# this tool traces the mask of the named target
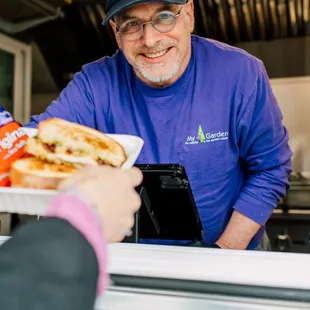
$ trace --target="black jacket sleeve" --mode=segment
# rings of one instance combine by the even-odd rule
[[[38,221],[30,222],[20,227],[11,238],[0,247],[0,309],[11,310],[32,310],[36,309],[45,310],[92,310],[95,302],[98,273],[98,266],[96,256],[91,246],[81,233],[64,220],[53,218],[45,218]]]

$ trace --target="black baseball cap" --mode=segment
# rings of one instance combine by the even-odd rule
[[[188,0],[107,0],[106,7],[107,14],[102,22],[103,25],[106,25],[110,19],[114,17],[117,14],[133,5],[140,3],[155,2],[157,2],[169,4],[177,4],[181,5],[187,3]]]

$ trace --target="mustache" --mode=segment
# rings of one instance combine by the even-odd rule
[[[157,45],[156,48],[151,48],[143,47],[140,49],[139,49],[137,53],[140,54],[151,54],[160,52],[168,49],[175,46],[175,45],[170,44],[168,45]]]

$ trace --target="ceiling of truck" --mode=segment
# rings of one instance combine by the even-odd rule
[[[19,22],[39,17],[46,16],[55,12],[59,8],[67,3],[69,3],[64,0],[50,0],[40,1],[33,0],[35,1],[29,0],[0,0],[0,17],[8,21],[15,22]]]
[[[113,34],[109,26],[102,26],[101,21],[105,15],[105,0],[0,0],[0,31],[25,41],[30,41],[34,40],[42,53],[58,88],[62,89],[72,77],[72,74],[80,70],[82,65],[106,55],[112,55],[117,47]],[[262,41],[293,37],[310,36],[310,0],[194,0],[195,6],[195,34],[219,40],[233,45],[239,42]]]

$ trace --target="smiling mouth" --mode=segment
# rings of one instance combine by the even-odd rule
[[[160,57],[166,54],[170,49],[171,48],[168,48],[164,50],[159,52],[153,53],[147,53],[141,54],[144,56],[148,58],[153,59]]]

